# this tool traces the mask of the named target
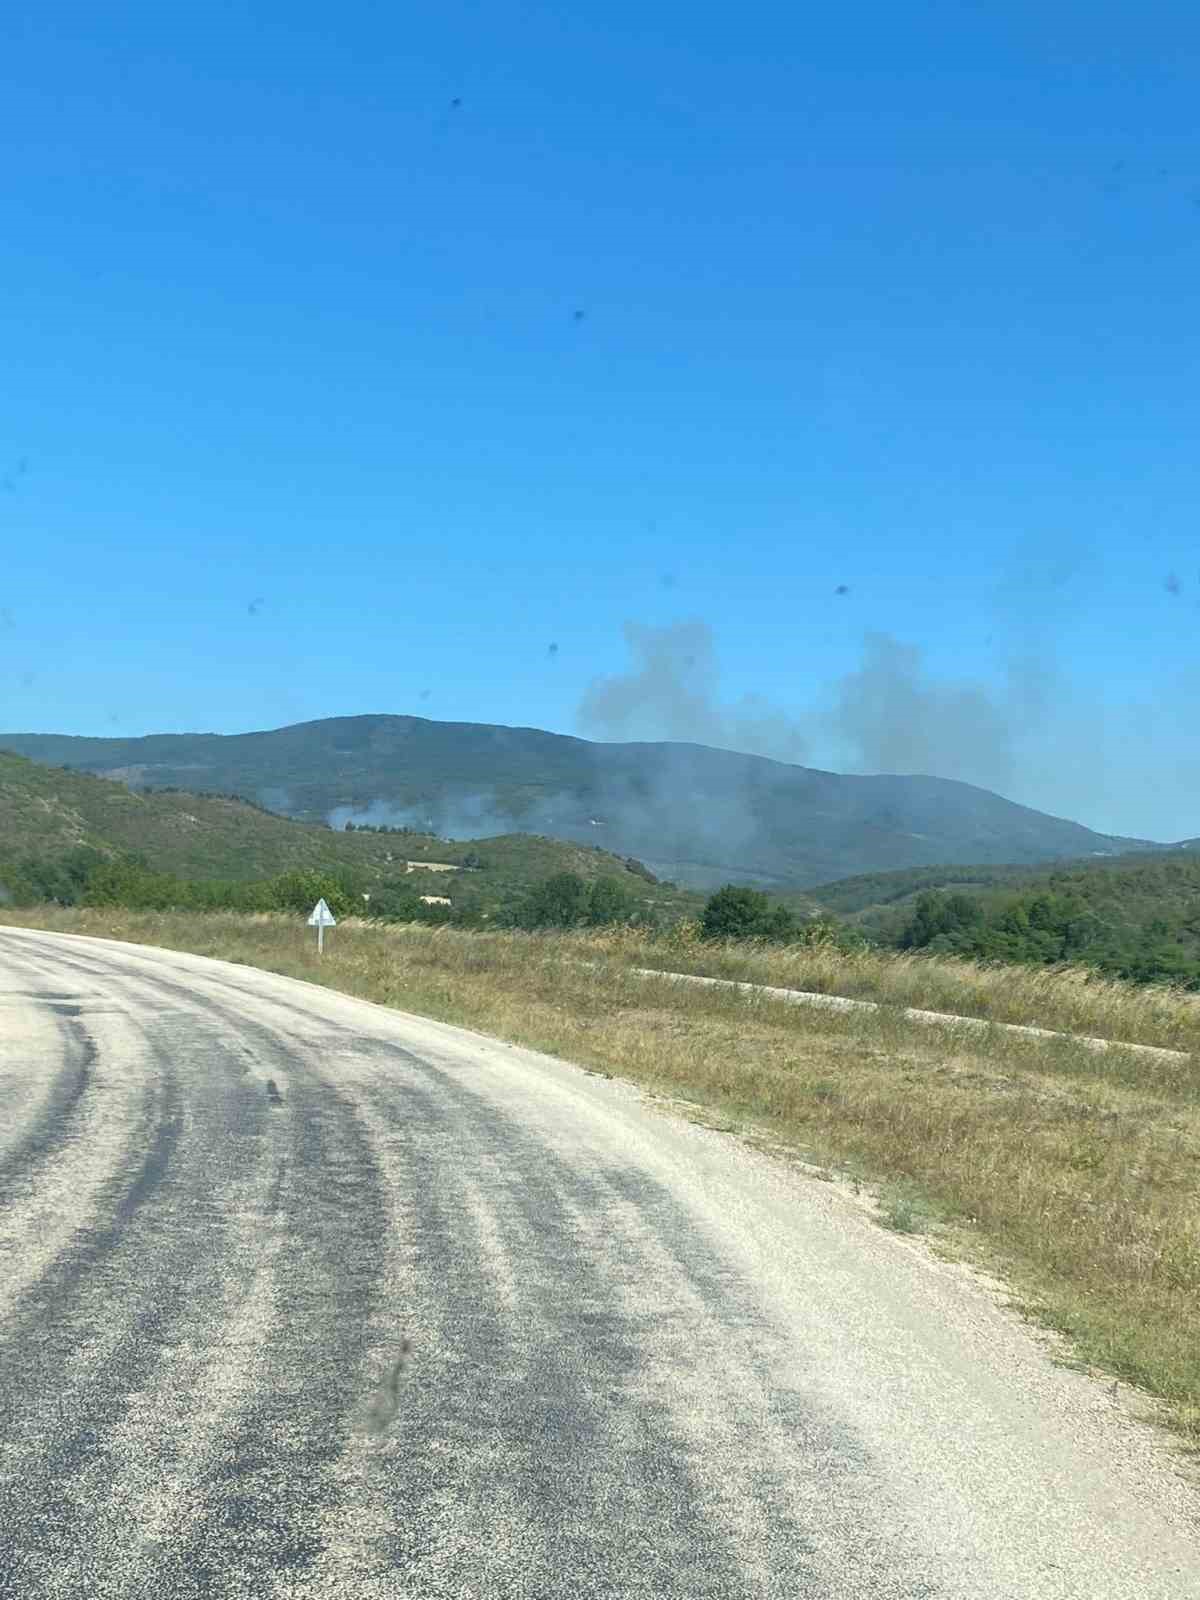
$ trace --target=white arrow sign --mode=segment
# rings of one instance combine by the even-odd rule
[[[336,920],[330,910],[324,898],[320,898],[308,919],[308,925],[317,927],[318,933],[318,954],[323,953],[323,936],[325,928],[335,926]]]

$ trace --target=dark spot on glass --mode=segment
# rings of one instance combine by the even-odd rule
[[[1178,596],[1182,590],[1182,582],[1176,574],[1170,573],[1164,581],[1164,587],[1168,593]]]
[[[835,594],[841,596],[848,594],[850,592],[848,584],[839,584],[835,589]]]

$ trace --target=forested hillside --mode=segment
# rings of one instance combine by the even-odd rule
[[[1200,989],[1200,857],[1182,850],[1167,854],[1134,856],[1031,872],[1027,869],[938,874],[935,887],[923,887],[913,874],[884,875],[872,883],[860,880],[815,890],[812,897],[832,911],[840,909],[858,929],[880,943],[901,948],[1025,963],[1077,962],[1136,981],[1170,981]]]
[[[151,908],[301,909],[322,893],[347,911],[472,923],[512,915],[545,879],[568,872],[587,888],[599,878],[620,884],[620,894],[608,893],[608,906],[628,902],[630,915],[661,917],[686,913],[701,903],[699,898],[660,881],[639,862],[591,847],[525,834],[453,842],[415,829],[333,828],[277,816],[236,796],[131,789],[120,782],[46,766],[0,751],[0,903],[114,903]]]

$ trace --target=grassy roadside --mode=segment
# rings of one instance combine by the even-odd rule
[[[1079,1363],[1132,1382],[1163,1403],[1161,1414],[1188,1447],[1200,1449],[1200,1060],[1148,1060],[1117,1049],[1099,1055],[1069,1041],[923,1028],[892,1013],[828,1013],[632,976],[632,966],[659,966],[1050,1026],[1179,1049],[1200,1046],[1195,1000],[1026,969],[977,970],[955,963],[829,951],[697,950],[683,933],[672,946],[618,934],[539,936],[342,924],[319,965],[309,931],[292,918],[50,910],[3,913],[8,924],[116,937],[244,962],[531,1045],[692,1105],[696,1116],[768,1141],[820,1167],[880,1186],[880,1220],[904,1232],[927,1232],[935,1246],[1004,1276],[1030,1315],[1068,1336]]]
[[[631,949],[646,966],[916,1008],[1005,1023],[1026,1024],[1124,1042],[1153,1045],[1200,1054],[1200,997],[1151,985],[1140,986],[1103,976],[1084,967],[992,966],[970,960],[867,948],[848,952],[823,944],[777,948],[749,944],[709,945],[692,936],[686,923],[676,936],[648,946],[631,940]]]

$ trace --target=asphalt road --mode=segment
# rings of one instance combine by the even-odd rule
[[[846,1193],[655,1108],[635,1089],[482,1037],[240,967],[105,941],[0,929],[0,1597],[61,1597],[580,1597],[1051,1600],[1194,1600],[1200,1586],[1200,1497],[1151,1430],[1132,1422],[1105,1386],[1061,1368],[980,1282],[877,1227]]]

